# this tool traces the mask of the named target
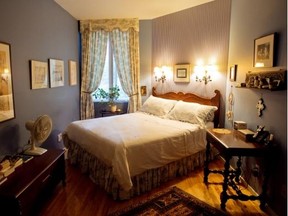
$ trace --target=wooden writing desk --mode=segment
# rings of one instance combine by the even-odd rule
[[[271,151],[272,147],[252,142],[247,142],[240,136],[236,130],[220,129],[208,129],[206,137],[207,141],[206,150],[206,160],[204,166],[204,182],[207,183],[209,173],[216,173],[224,175],[223,190],[220,195],[221,203],[221,208],[224,209],[227,201],[229,199],[246,201],[247,200],[260,200],[260,208],[264,210],[266,203],[266,199],[267,185],[269,169],[269,164],[267,160]],[[264,177],[261,194],[258,196],[249,196],[242,193],[239,189],[236,183],[239,183],[239,178],[241,174],[241,156],[263,157],[265,165],[264,170]],[[210,150],[212,144],[216,148],[225,159],[224,170],[209,170]],[[238,156],[237,167],[235,170],[230,169],[230,159],[234,156]],[[228,195],[227,192],[228,186],[230,186],[236,191],[237,195]]]

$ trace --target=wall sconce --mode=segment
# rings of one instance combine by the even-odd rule
[[[166,82],[166,73],[168,72],[168,68],[167,66],[163,66],[161,67],[155,67],[154,70],[155,80],[156,82],[160,82],[160,80],[163,84],[165,80]]]
[[[203,81],[205,85],[209,82],[213,81],[212,80],[210,74],[211,73],[216,71],[217,69],[218,68],[214,65],[208,65],[204,66],[200,65],[201,66],[195,66],[194,71],[199,75],[196,75],[196,80],[197,82],[201,82]]]

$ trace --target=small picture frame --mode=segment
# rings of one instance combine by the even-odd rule
[[[178,64],[174,66],[174,82],[186,82],[184,83],[190,82],[190,64]]]
[[[141,96],[147,96],[147,87],[145,86],[141,86],[140,88],[141,92]]]
[[[39,89],[48,88],[48,63],[46,62],[38,61],[34,60],[30,60],[30,79],[31,89]]]
[[[274,33],[269,35],[255,39],[254,44],[254,67],[273,67],[274,65],[274,42],[276,33]]]
[[[70,86],[77,85],[77,66],[76,61],[70,60],[68,61],[69,77],[69,84]]]
[[[53,59],[49,59],[49,67],[50,83],[50,87],[53,88],[55,87],[64,86],[64,61],[62,60]]]
[[[230,72],[229,77],[231,82],[232,82],[236,81],[237,71],[237,67],[239,66],[236,65],[234,65],[230,67]]]

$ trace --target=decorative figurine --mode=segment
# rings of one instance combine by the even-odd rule
[[[257,105],[256,106],[259,118],[260,117],[262,116],[262,112],[265,108],[267,106],[265,106],[263,98],[260,98],[258,101]]]

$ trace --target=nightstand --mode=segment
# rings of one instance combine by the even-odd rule
[[[108,110],[103,110],[101,111],[100,112],[101,116],[103,117],[107,116],[120,115],[126,113],[122,111],[117,111],[113,112]]]
[[[224,179],[222,186],[223,189],[220,196],[221,202],[221,208],[224,209],[227,201],[229,199],[246,201],[247,200],[260,200],[260,207],[263,211],[265,209],[267,194],[267,185],[269,174],[269,168],[270,166],[268,158],[272,156],[274,148],[272,145],[263,145],[253,142],[249,142],[245,141],[243,137],[235,130],[222,129],[216,128],[218,129],[207,129],[206,137],[207,141],[206,150],[206,160],[204,166],[204,182],[207,183],[209,173],[217,173],[223,175]],[[239,178],[241,174],[241,156],[258,157],[263,157],[266,163],[264,169],[264,178],[262,186],[262,193],[258,196],[249,196],[242,193],[239,189],[237,185],[239,182]],[[209,170],[210,151],[211,147],[210,145],[212,145],[218,150],[225,160],[224,169],[222,170]],[[230,161],[233,156],[238,156],[237,166],[235,170],[230,168]],[[237,195],[228,195],[227,190],[229,185],[235,191]]]
[[[7,177],[7,181],[3,183],[0,187],[0,209],[1,215],[23,215],[33,215],[37,210],[38,204],[46,197],[45,194],[51,192],[54,187],[61,181],[64,186],[65,184],[65,167],[64,150],[60,149],[50,149],[42,155],[38,156],[34,156],[34,158],[26,163],[24,163],[16,168],[14,172]]]

